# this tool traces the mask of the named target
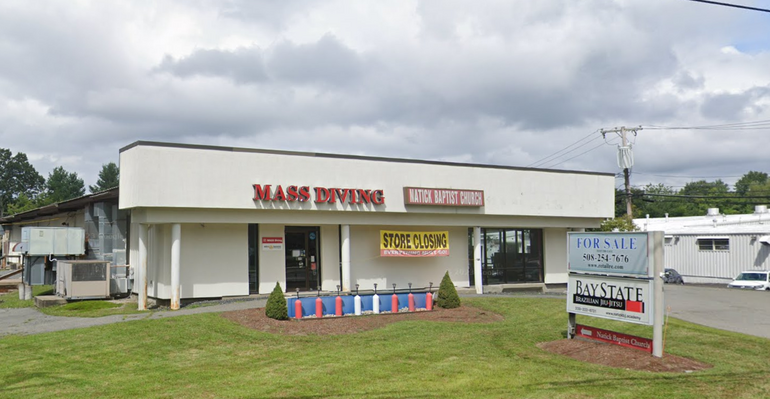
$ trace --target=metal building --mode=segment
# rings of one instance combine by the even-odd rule
[[[684,276],[686,283],[706,283],[727,284],[743,270],[770,270],[770,215],[766,206],[756,206],[754,214],[725,215],[720,213],[718,208],[710,208],[705,216],[666,218],[651,218],[635,219],[634,223],[643,231],[663,231],[665,235],[665,267],[674,269]]]

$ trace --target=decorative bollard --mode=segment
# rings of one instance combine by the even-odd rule
[[[323,302],[320,296],[320,288],[318,291],[318,296],[315,303],[315,313],[317,318],[322,318],[323,316]]]
[[[379,314],[380,312],[380,308],[379,297],[377,293],[377,283],[374,283],[374,294],[372,298],[373,302],[372,304],[373,306],[373,313],[375,314]]]
[[[299,298],[299,288],[296,289],[297,294],[297,298],[295,302],[295,318],[297,319],[301,319],[303,314],[301,301]]]
[[[426,295],[426,310],[430,311],[431,309],[432,311],[433,304],[432,287],[433,282],[429,282],[429,290],[427,294]]]
[[[398,305],[398,298],[395,292],[396,288],[396,283],[392,283],[393,287],[392,304],[392,313],[398,313],[399,310]]]
[[[358,292],[359,288],[359,284],[356,284],[356,295],[354,299],[354,314],[357,315],[362,315],[361,297],[360,297]]]
[[[340,285],[337,285],[337,292],[338,294],[335,300],[335,315],[338,316],[342,316],[343,314],[343,303],[342,299],[340,295]]]
[[[414,312],[415,310],[415,301],[414,296],[411,291],[412,283],[408,283],[409,287],[408,302],[408,306],[409,312]]]

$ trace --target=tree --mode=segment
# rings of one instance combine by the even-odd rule
[[[615,215],[619,217],[627,214],[626,198],[626,194],[624,189],[615,189]],[[630,191],[632,196],[632,211],[634,215],[638,215],[640,212],[640,207],[643,207],[642,201],[642,197],[643,191],[640,189],[635,187],[631,187]]]
[[[441,282],[439,290],[437,294],[436,303],[438,307],[449,309],[450,308],[458,308],[461,304],[460,299],[455,287],[447,271]]]
[[[740,204],[739,213],[753,213],[754,205],[758,202],[767,201],[760,198],[742,198],[745,197],[768,197],[769,192],[765,190],[760,190],[759,188],[769,185],[770,179],[767,173],[755,171],[750,171],[741,177],[735,184],[735,189],[736,195],[740,197],[738,200]]]
[[[28,161],[26,154],[20,152],[13,156],[11,151],[0,147],[0,217],[4,216],[8,207],[15,202],[18,197],[23,194],[29,199],[34,197],[43,190],[44,186],[45,180]]]
[[[625,215],[611,219],[607,219],[600,225],[599,231],[638,231],[639,229],[633,222],[631,218],[626,215]]]
[[[288,309],[285,297],[282,289],[279,283],[277,283],[274,289],[271,293],[267,301],[265,309],[266,315],[267,317],[278,320],[288,320]]]
[[[735,184],[735,191],[738,195],[742,196],[746,195],[749,189],[752,184],[764,184],[768,182],[768,174],[763,172],[754,171],[750,171],[741,177]]]
[[[684,216],[686,211],[684,202],[680,198],[676,198],[677,191],[673,188],[659,183],[656,185],[650,184],[646,185],[643,189],[644,194],[639,206],[639,213],[635,214],[637,218],[642,218],[649,214],[652,218],[661,217],[665,217],[667,213],[670,217]]]
[[[719,208],[722,213],[730,214],[739,212],[739,206],[736,202],[736,198],[735,194],[729,191],[729,186],[720,180],[709,182],[703,180],[687,183],[684,188],[680,190],[679,195],[701,197],[715,197],[713,198],[689,198],[685,207],[687,216],[705,215],[708,208]]]
[[[7,208],[7,212],[9,215],[13,215],[37,208],[38,206],[37,202],[29,198],[26,194],[22,193],[17,198],[13,203],[9,204]]]
[[[764,183],[753,183],[750,185],[746,194],[747,197],[761,197],[770,198],[770,179]],[[746,213],[752,213],[754,209],[753,206],[758,203],[767,205],[770,204],[767,200],[763,200],[758,198],[752,198],[747,201],[752,203],[752,205],[747,205]]]
[[[91,193],[95,193],[101,191],[113,188],[119,186],[119,168],[114,162],[110,162],[110,163],[102,165],[102,169],[99,173],[99,178],[96,183],[96,185],[90,185],[89,189]]]
[[[83,180],[79,178],[76,172],[67,172],[63,167],[59,166],[50,173],[46,185],[46,194],[49,203],[56,203],[79,197],[85,195],[85,189]]]

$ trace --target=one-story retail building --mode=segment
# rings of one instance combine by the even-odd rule
[[[438,283],[446,271],[458,287],[474,288],[479,293],[521,283],[542,286],[567,283],[567,232],[597,227],[604,219],[614,217],[614,174],[373,157],[164,143],[138,141],[120,149],[120,210],[130,213],[129,261],[134,271],[134,288],[142,308],[148,296],[170,301],[173,309],[183,299],[237,296],[270,292],[278,282],[287,292],[370,289],[406,289],[410,283],[417,289]]]

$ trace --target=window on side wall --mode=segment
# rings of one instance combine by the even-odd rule
[[[729,244],[729,238],[698,238],[697,243],[699,250],[704,251],[727,251],[730,249]]]

